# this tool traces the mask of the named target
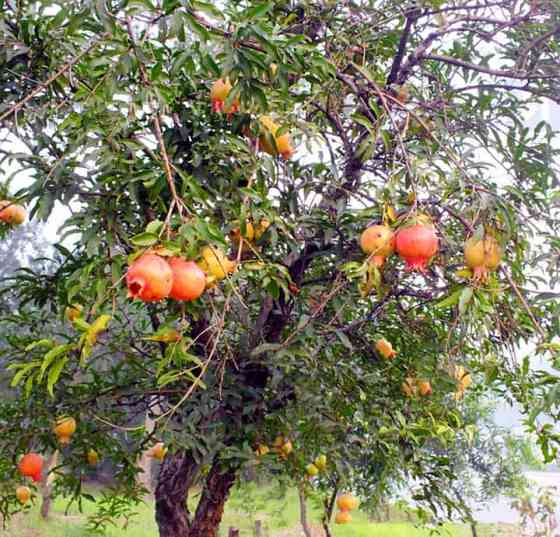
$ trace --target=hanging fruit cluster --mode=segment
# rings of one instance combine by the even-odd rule
[[[168,297],[181,301],[194,301],[202,295],[207,285],[207,277],[204,271],[193,261],[188,261],[180,257],[171,257],[167,259],[154,253],[145,253],[136,260],[129,266],[126,276],[126,280],[129,296],[133,298],[137,298],[145,302],[156,302]]]
[[[348,523],[352,521],[352,517],[350,512],[358,508],[359,504],[359,500],[349,493],[347,493],[342,495],[337,498],[337,506],[339,510],[335,518],[335,524],[344,524]]]
[[[24,223],[27,217],[27,214],[25,210],[22,206],[10,201],[4,200],[0,200],[0,221],[1,221],[9,225],[20,225]]]
[[[258,147],[265,152],[273,156],[280,156],[288,161],[293,155],[295,151],[292,145],[290,137],[288,133],[284,133],[280,134],[281,127],[273,120],[271,116],[265,115],[259,117],[259,125],[261,133],[258,139]],[[212,111],[217,113],[224,112],[231,118],[232,114],[239,112],[240,108],[239,98],[236,96],[230,104],[226,105],[231,92],[234,89],[228,77],[216,80],[213,84],[210,91],[210,95]]]

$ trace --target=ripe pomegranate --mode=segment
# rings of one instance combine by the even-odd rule
[[[27,215],[25,209],[21,206],[9,201],[4,200],[0,202],[0,220],[8,224],[13,225],[20,225],[24,223],[26,219]]]
[[[405,261],[407,271],[414,271],[425,272],[429,261],[438,252],[438,240],[435,229],[432,225],[419,222],[410,226],[402,228],[397,232],[396,237],[395,246],[398,253]]]
[[[482,239],[476,239],[473,237],[467,240],[464,246],[464,254],[466,265],[474,271],[473,279],[482,282],[486,282],[488,278],[488,273],[496,269],[500,264],[502,255],[502,251],[496,239],[492,235],[488,235]]]
[[[19,502],[23,505],[24,505],[30,500],[31,496],[31,490],[26,486],[18,486],[16,489],[16,497]]]
[[[191,301],[195,300],[201,296],[205,289],[206,283],[206,275],[194,261],[187,261],[179,257],[171,257],[168,262],[173,274],[173,281],[171,290],[169,296],[176,300]]]
[[[239,100],[235,99],[233,103],[227,108],[225,108],[225,102],[227,99],[232,88],[231,81],[227,77],[224,79],[219,79],[214,82],[210,93],[213,112],[225,112],[229,115],[239,111]]]
[[[337,501],[337,505],[340,511],[346,512],[355,510],[359,505],[359,500],[349,493],[342,495],[338,497]]]
[[[39,482],[41,478],[43,466],[43,459],[41,455],[34,453],[25,454],[19,463],[18,469],[21,475],[32,478],[35,482]]]
[[[392,359],[398,354],[393,348],[391,343],[384,338],[381,338],[376,342],[375,347],[378,352],[386,359]]]
[[[54,428],[54,432],[58,439],[61,445],[67,445],[70,443],[72,435],[76,432],[76,422],[74,418],[70,417],[65,417],[58,420],[57,421]]]
[[[167,262],[159,256],[152,254],[144,254],[130,265],[127,272],[126,279],[130,297],[139,299],[145,302],[159,301],[168,296],[171,291],[173,283],[173,273],[171,268]]]
[[[335,523],[338,524],[346,524],[351,522],[352,518],[351,514],[347,511],[340,511],[336,514],[335,519]]]
[[[378,267],[382,267],[386,258],[394,252],[395,244],[395,239],[393,231],[388,226],[380,225],[373,225],[364,230],[360,238],[360,245],[363,251],[370,256],[374,264]]]

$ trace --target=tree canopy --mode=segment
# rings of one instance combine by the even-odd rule
[[[56,490],[83,497],[80,482],[88,450],[94,448],[115,467],[115,489],[101,500],[99,518],[126,512],[123,501],[141,497],[136,459],[159,441],[169,449],[160,467],[156,492],[156,516],[162,537],[215,537],[229,490],[246,466],[299,482],[318,454],[327,455],[327,469],[305,483],[331,494],[351,489],[365,496],[390,494],[392,484],[407,482],[418,505],[446,517],[465,506],[446,484],[455,476],[445,447],[464,443],[475,430],[464,411],[463,400],[492,390],[523,407],[527,429],[538,433],[546,460],[555,458],[560,436],[542,416],[559,416],[557,279],[559,274],[558,150],[553,145],[554,132],[545,120],[529,121],[544,101],[560,104],[560,7],[552,0],[286,1],[225,0],[217,4],[196,0],[0,0],[0,128],[6,144],[0,145],[1,166],[16,162],[18,171],[3,178],[4,199],[28,207],[31,219],[47,219],[59,201],[72,211],[61,229],[55,265],[36,264],[8,284],[19,305],[1,318],[3,362],[8,362],[17,399],[0,402],[2,514],[16,510],[17,461],[24,452],[50,453],[59,448],[52,426],[59,417],[74,416],[78,427],[57,468]],[[148,254],[164,262],[149,278],[164,278],[171,256],[197,262],[205,273],[205,292],[197,300],[131,300],[127,293],[143,294],[127,269]],[[185,500],[194,482],[203,485],[195,513],[188,512]],[[2,224],[2,239],[13,233],[13,223]],[[535,356],[551,365],[546,371],[535,368]],[[375,224],[370,244],[361,234]],[[155,428],[143,426],[146,415]]]

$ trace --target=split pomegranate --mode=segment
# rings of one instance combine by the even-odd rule
[[[190,301],[195,300],[201,296],[205,289],[206,283],[206,275],[194,261],[187,261],[179,257],[171,257],[168,262],[173,274],[173,281],[171,290],[169,296],[175,300]]]
[[[77,425],[75,419],[71,417],[66,417],[58,420],[55,425],[54,432],[57,437],[61,445],[67,445],[70,443],[72,435],[75,433]]]
[[[145,302],[152,302],[161,300],[167,297],[171,291],[173,283],[173,274],[172,270],[167,262],[159,256],[152,254],[144,254],[130,265],[127,272],[126,279],[130,297],[139,299]]]
[[[21,460],[18,466],[19,471],[23,476],[32,478],[35,482],[39,482],[41,478],[43,466],[43,459],[41,455],[34,453],[27,453]]]
[[[26,219],[27,215],[25,209],[21,206],[10,201],[2,200],[4,201],[0,201],[0,220],[8,224],[13,225],[20,225],[24,223]]]
[[[217,112],[225,112],[229,115],[239,111],[239,102],[237,98],[229,107],[225,108],[225,102],[227,99],[232,88],[231,81],[227,77],[224,79],[219,79],[215,81],[211,89],[211,94],[210,92],[212,107],[212,111]]]
[[[431,224],[418,223],[402,228],[396,234],[395,246],[398,253],[405,261],[407,271],[414,271],[425,272],[429,261],[438,252],[438,238],[434,227]]]
[[[375,225],[369,227],[364,230],[360,238],[360,245],[363,251],[370,256],[374,264],[378,267],[382,267],[385,262],[386,258],[394,252],[395,244],[395,239],[394,234],[390,227],[382,225]]]
[[[488,278],[488,273],[496,269],[500,264],[502,256],[502,251],[496,239],[492,235],[488,235],[482,239],[476,239],[472,237],[466,241],[464,248],[464,255],[467,266],[473,270],[473,278],[475,281],[486,282]]]

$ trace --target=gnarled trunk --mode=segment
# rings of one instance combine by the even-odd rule
[[[161,466],[155,493],[155,504],[156,509],[155,516],[158,525],[160,537],[190,537],[190,523],[187,502],[188,491],[192,483],[197,470],[197,466],[190,454],[167,454]]]
[[[235,470],[229,469],[222,469],[219,459],[216,458],[208,475],[190,532],[188,537],[217,537],[220,523],[222,519],[225,504],[227,500],[230,490],[236,479],[236,474]]]
[[[202,493],[195,515],[191,520],[187,506],[188,490],[193,484],[194,479],[198,470],[198,466],[190,454],[167,455],[160,469],[155,495],[156,501],[156,521],[158,525],[160,537],[217,537],[219,527],[223,514],[225,504],[230,490],[236,479],[236,471],[231,469],[223,469],[218,458],[213,463],[203,488]]]

